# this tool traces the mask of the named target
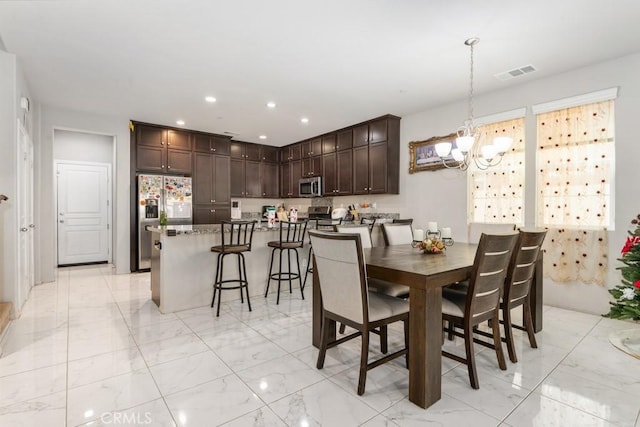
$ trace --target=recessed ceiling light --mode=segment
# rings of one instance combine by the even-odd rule
[[[268,102],[266,105],[267,107],[272,109],[276,107],[276,103],[274,102]]]
[[[305,117],[304,117],[300,119],[301,122],[305,124],[309,122],[309,119]]]
[[[260,135],[259,138],[260,139],[265,140],[263,139],[267,139],[267,136],[265,135]]]
[[[205,101],[206,101],[210,103],[214,103],[216,102],[216,98],[212,96],[207,96],[205,97]]]
[[[185,125],[185,121],[183,120],[177,120],[176,123],[177,124],[183,126],[181,125]]]

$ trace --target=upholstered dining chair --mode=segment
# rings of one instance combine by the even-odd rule
[[[322,370],[327,349],[338,345],[356,337],[361,336],[361,351],[359,377],[357,392],[359,396],[365,393],[367,371],[402,355],[408,356],[408,323],[409,305],[407,301],[374,292],[369,292],[360,233],[336,233],[320,231],[309,231],[314,249],[314,267],[317,271],[322,299],[322,337],[317,362],[317,368]],[[385,328],[390,324],[401,320],[404,324],[405,347],[369,363],[369,334],[379,328]],[[357,331],[342,338],[329,342],[329,321],[337,321],[348,325]]]
[[[405,224],[412,225],[413,221],[413,218],[402,219],[400,218],[396,218],[392,220],[393,225],[394,224]]]
[[[500,370],[506,370],[506,366],[499,329],[499,303],[501,294],[507,274],[509,263],[519,235],[515,233],[507,235],[488,235],[483,233],[480,238],[466,295],[443,295],[442,304],[442,315],[443,321],[448,323],[447,332],[465,339],[465,354],[464,358],[442,349],[442,355],[467,365],[471,386],[475,389],[479,388],[473,345],[474,341],[495,350]],[[476,326],[485,321],[491,321],[493,344],[474,338],[474,330]],[[463,329],[462,333],[454,328]]]
[[[412,230],[411,225],[407,224],[395,223],[383,223],[381,226],[386,247],[389,246],[403,244],[408,244],[412,243],[413,239],[413,234]]]

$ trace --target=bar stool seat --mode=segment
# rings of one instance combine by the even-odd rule
[[[297,249],[303,247],[307,224],[307,220],[299,220],[295,222],[280,221],[279,239],[276,241],[271,241],[267,243],[268,247],[272,248],[269,266],[269,271],[267,279],[267,284],[265,292],[265,298],[267,297],[271,281],[274,280],[278,282],[277,299],[276,304],[279,304],[281,282],[288,281],[289,285],[290,293],[292,293],[292,282],[297,279],[300,283],[300,288],[302,299],[304,299],[304,285],[302,281],[302,276],[300,268],[299,255]],[[273,273],[273,264],[276,250],[279,250],[279,262],[277,272]],[[294,251],[297,271],[292,271],[291,264],[291,251]],[[287,260],[288,270],[283,272],[283,251],[287,252]]]
[[[245,290],[249,311],[251,311],[246,270],[246,265],[244,253],[251,251],[252,239],[255,225],[255,221],[221,221],[221,244],[211,247],[211,252],[218,253],[217,262],[216,273],[213,285],[214,289],[211,307],[213,307],[216,299],[216,294],[218,294],[218,302],[216,316],[219,316],[222,290],[239,289],[241,300],[244,304],[243,288]],[[224,257],[227,255],[236,255],[238,258],[238,278],[223,279],[224,268]],[[230,283],[238,283],[234,286],[229,286]],[[228,240],[224,237],[228,234]]]

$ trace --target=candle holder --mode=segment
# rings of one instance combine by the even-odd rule
[[[429,230],[427,230],[426,235],[428,237],[434,237],[439,239],[441,238],[441,234],[440,230],[433,231]]]
[[[441,239],[446,246],[452,246],[454,244],[454,240],[451,238],[443,238]]]

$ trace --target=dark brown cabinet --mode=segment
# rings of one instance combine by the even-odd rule
[[[136,168],[138,171],[162,173],[191,174],[191,136],[190,132],[145,125],[138,125],[135,127],[136,133]]]
[[[319,176],[322,174],[322,157],[320,156],[314,157],[306,158],[302,160],[302,176],[306,177]]]
[[[283,147],[283,156],[282,161],[287,161],[298,160],[302,158],[302,143],[299,143]]]
[[[332,153],[336,151],[336,135],[337,134],[333,133],[331,134],[322,136],[321,140],[322,142],[322,152],[323,156],[325,154]]]
[[[230,156],[214,155],[202,153],[196,153],[194,158],[193,191],[194,215],[194,224],[218,223],[222,220],[230,220]]]
[[[316,138],[302,142],[302,158],[306,158],[314,156],[320,156],[322,153],[322,140],[321,136]]]
[[[390,116],[367,123],[353,128],[353,194],[399,194],[399,118]],[[362,142],[367,139],[367,145]]]
[[[337,132],[336,139],[336,151],[348,150],[352,149],[353,145],[353,129],[348,129]]]
[[[256,161],[245,161],[245,197],[262,197],[262,187],[260,179],[260,169],[261,163]]]
[[[271,198],[279,198],[278,183],[278,170],[279,168],[277,163],[267,162],[260,162],[260,168],[261,196]]]
[[[275,163],[279,162],[280,153],[280,149],[277,147],[264,146],[260,146],[260,161],[265,162],[270,162]]]
[[[240,159],[234,158],[232,156],[230,163],[230,179],[231,183],[230,187],[231,191],[231,197],[246,197],[245,188],[245,161]]]
[[[281,197],[299,197],[299,181],[302,177],[302,160],[297,160],[286,163],[283,163],[281,169]]]
[[[193,133],[193,151],[198,152],[225,155],[230,155],[230,138],[214,136],[207,134]]]
[[[345,195],[353,194],[353,154],[352,150],[344,150],[337,152],[323,155],[323,165],[322,174],[324,183],[323,194],[328,196]]]

